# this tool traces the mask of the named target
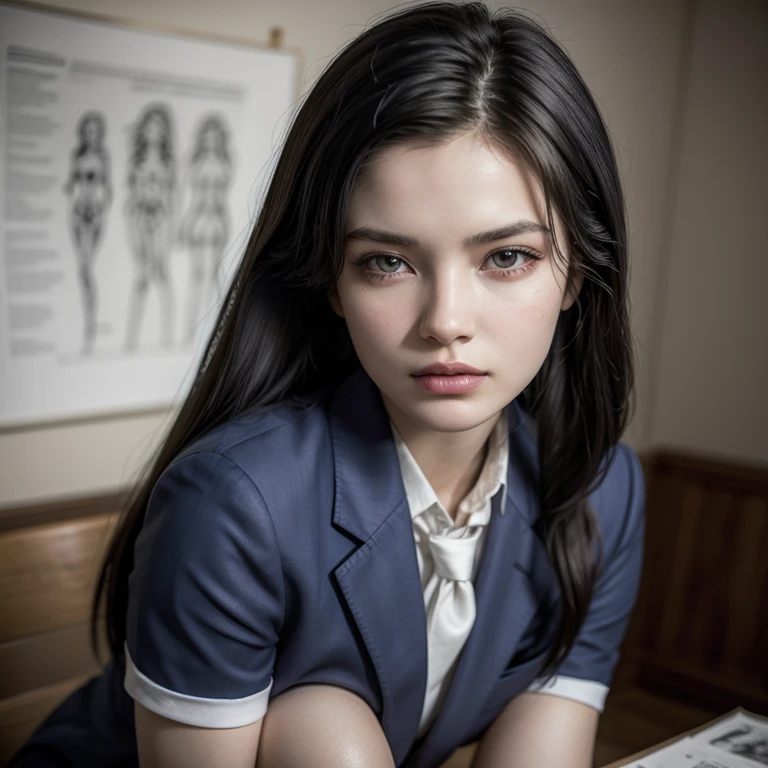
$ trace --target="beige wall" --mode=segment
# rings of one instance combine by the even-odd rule
[[[669,212],[669,239],[662,244],[663,291],[658,301],[658,362],[654,380],[654,406],[650,416],[650,438],[654,444],[768,466],[768,248],[765,231],[768,204],[768,4],[762,0],[700,0],[694,17],[692,55],[680,148]]]
[[[761,380],[765,392],[765,356],[736,355],[720,322],[722,357],[729,350],[742,371],[741,401],[728,403],[729,416],[720,415],[702,432],[700,415],[720,407],[721,383],[706,384],[710,375],[705,356],[693,356],[695,378],[679,362],[676,344],[697,349],[697,328],[716,304],[745,326],[747,307],[754,314],[760,308],[737,291],[726,296],[731,305],[723,309],[724,291],[687,305],[680,302],[695,269],[702,293],[710,292],[732,274],[714,246],[708,251],[712,261],[706,272],[696,262],[696,251],[707,234],[692,242],[685,216],[698,210],[686,190],[715,185],[708,177],[704,186],[696,174],[700,158],[697,131],[703,118],[710,132],[702,145],[722,145],[729,134],[724,110],[714,121],[707,111],[705,90],[697,102],[696,77],[691,77],[692,97],[681,101],[681,74],[688,72],[687,44],[695,40],[694,68],[702,68],[704,85],[716,67],[723,88],[733,100],[747,66],[736,61],[735,47],[716,44],[717,2],[700,4],[678,0],[529,0],[527,7],[542,18],[569,50],[597,98],[615,141],[626,190],[631,230],[631,282],[634,324],[638,347],[638,411],[626,439],[639,450],[657,442],[704,450],[717,446],[729,454],[760,459],[759,430],[745,443],[739,424],[750,422],[751,411],[746,409],[734,420],[732,409],[754,404]],[[130,481],[163,430],[160,417],[147,416],[0,435],[0,506],[109,490]],[[265,39],[270,26],[283,26],[286,44],[303,48],[307,68],[306,89],[339,46],[358,32],[371,17],[395,5],[374,0],[293,0],[289,3],[194,0],[69,0],[56,5],[211,32]],[[753,15],[731,23],[753,29],[760,4],[743,1],[729,6],[734,18],[740,5]],[[756,245],[756,228],[746,215],[740,221],[739,243]],[[758,266],[742,264],[745,290],[756,283]],[[681,409],[676,402],[697,386],[698,399]],[[733,247],[732,228],[723,228],[721,252]],[[683,127],[686,145],[682,161],[677,163]],[[754,321],[749,339],[757,343],[759,331]],[[752,105],[739,102],[742,120]],[[684,105],[700,111],[692,121]],[[759,127],[748,133],[756,145]],[[706,212],[709,220],[718,218],[711,206]],[[705,350],[712,342],[704,338],[698,349]],[[723,194],[734,200],[728,183]]]

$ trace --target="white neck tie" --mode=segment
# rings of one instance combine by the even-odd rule
[[[423,734],[433,721],[442,703],[442,699],[449,688],[456,662],[475,620],[476,610],[472,579],[478,542],[482,531],[482,526],[452,530],[442,534],[429,531],[429,524],[422,514],[415,522],[427,536],[434,567],[425,591],[429,596],[426,612],[428,645],[430,649],[425,699],[419,733]],[[424,713],[431,711],[434,715],[425,721]]]

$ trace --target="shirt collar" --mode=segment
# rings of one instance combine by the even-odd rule
[[[502,496],[500,511],[504,515],[505,508],[509,453],[508,421],[505,407],[489,437],[489,446],[486,458],[477,481],[473,487],[461,502],[460,511],[469,513],[474,518],[471,522],[485,523],[473,516],[482,510],[501,488]],[[404,485],[412,519],[417,517],[435,504],[446,516],[448,515],[438,497],[394,425],[390,419],[391,426]]]

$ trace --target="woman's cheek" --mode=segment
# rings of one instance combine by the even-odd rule
[[[403,314],[399,307],[392,301],[377,301],[375,296],[372,294],[360,296],[364,300],[356,304],[355,309],[358,324],[366,329],[367,333],[379,337],[391,339],[396,330],[398,323],[398,318],[402,318]]]
[[[504,317],[503,330],[499,327],[498,331],[507,341],[507,347],[512,352],[519,363],[533,365],[537,370],[543,362],[550,348],[559,313],[558,307],[537,303],[519,307]]]
[[[371,355],[377,350],[385,349],[394,343],[394,332],[391,319],[384,310],[369,304],[365,306],[357,305],[349,308],[345,314],[349,332],[359,357],[365,357]]]

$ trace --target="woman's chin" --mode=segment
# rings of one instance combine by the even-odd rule
[[[496,417],[509,401],[499,402],[471,393],[460,395],[435,395],[424,392],[420,394],[413,394],[409,397],[400,397],[396,400],[383,396],[384,403],[390,415],[395,411],[394,421],[399,421],[398,415],[426,430],[449,433],[461,432],[473,429]]]

